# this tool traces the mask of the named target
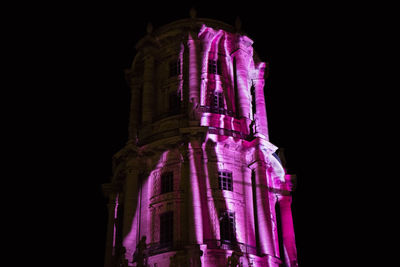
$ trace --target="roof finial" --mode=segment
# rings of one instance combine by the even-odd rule
[[[148,22],[146,29],[147,33],[147,34],[151,34],[153,30],[153,26],[151,22]]]
[[[237,32],[238,30],[238,33],[241,29],[242,23],[240,18],[239,17],[238,15],[235,20],[235,28]]]
[[[191,18],[194,19],[196,18],[197,14],[197,12],[195,8],[193,7],[192,7],[189,12]]]

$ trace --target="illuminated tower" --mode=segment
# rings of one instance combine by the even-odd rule
[[[179,20],[154,30],[148,25],[147,35],[136,44],[137,53],[130,69],[125,72],[131,89],[131,101],[128,142],[113,158],[113,176],[111,182],[102,186],[109,199],[109,216],[105,262],[105,267],[124,266],[227,266],[236,266],[235,261],[245,266],[298,266],[291,210],[291,194],[295,177],[287,174],[276,153],[277,147],[269,142],[264,91],[266,64],[260,61],[252,47],[253,41],[241,32],[239,23],[234,27],[216,20],[196,18],[193,11],[190,19]]]

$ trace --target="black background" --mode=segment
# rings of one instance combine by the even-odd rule
[[[127,139],[130,96],[123,70],[129,68],[135,53],[135,44],[145,35],[147,22],[151,22],[155,28],[178,19],[188,18],[190,9],[193,5],[197,11],[197,16],[215,19],[234,25],[236,16],[240,16],[243,31],[254,41],[253,46],[262,60],[269,63],[270,71],[265,90],[270,141],[277,146],[285,148],[289,172],[297,175],[298,181],[297,189],[294,193],[292,206],[299,262],[301,266],[316,266],[323,261],[340,262],[337,255],[347,249],[349,236],[343,236],[342,229],[349,229],[350,221],[345,213],[357,204],[349,203],[349,198],[353,193],[349,186],[350,174],[345,169],[353,166],[353,162],[340,160],[348,156],[347,140],[352,138],[352,128],[358,123],[348,111],[349,106],[353,106],[354,89],[350,82],[343,82],[350,60],[348,52],[351,48],[350,35],[343,21],[348,14],[343,6],[287,3],[272,4],[203,2],[179,5],[168,2],[149,1],[127,5],[96,4],[84,6],[60,6],[52,9],[43,21],[33,27],[26,39],[44,40],[26,49],[35,52],[32,61],[41,61],[40,67],[28,65],[40,74],[48,101],[41,107],[40,114],[46,117],[45,134],[40,136],[50,144],[46,166],[53,166],[52,177],[46,185],[57,189],[52,192],[56,206],[54,216],[50,212],[50,225],[62,223],[62,227],[49,228],[51,233],[58,233],[50,246],[63,246],[62,253],[67,261],[87,262],[88,266],[103,266],[107,216],[107,203],[102,194],[101,185],[110,181],[112,156],[125,145]]]

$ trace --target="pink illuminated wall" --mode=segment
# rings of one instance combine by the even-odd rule
[[[219,22],[209,20],[205,23],[193,19],[188,21],[179,21],[149,34],[137,44],[138,53],[131,68],[127,73],[133,95],[131,112],[142,110],[143,116],[131,115],[130,128],[131,141],[114,157],[115,169],[112,184],[121,185],[112,218],[112,249],[118,247],[115,236],[118,229],[122,229],[122,248],[105,262],[107,267],[120,265],[135,266],[140,262],[141,244],[145,248],[147,264],[161,266],[226,266],[228,260],[236,259],[244,266],[278,266],[283,263],[287,266],[297,266],[297,258],[291,211],[292,178],[273,154],[278,148],[269,142],[265,97],[264,93],[266,64],[258,60],[253,51],[251,38],[227,27],[215,27]],[[180,113],[168,114],[166,96],[171,90],[179,94]],[[173,239],[165,248],[160,243],[161,227],[173,230]],[[228,232],[235,237],[228,242],[222,239],[222,232],[226,230],[222,220],[228,213],[230,217],[229,225],[234,225]],[[162,192],[163,176],[165,172],[172,173],[172,191]],[[178,60],[180,69],[179,75],[171,77],[167,75],[169,61]],[[160,224],[160,215],[173,212],[172,229]],[[229,173],[231,178],[231,189],[223,188],[221,173]],[[281,216],[280,221],[275,217],[278,206]],[[118,207],[123,207],[123,216],[119,218]],[[279,245],[279,238],[283,239],[283,251]],[[283,237],[278,237],[278,226],[281,230]],[[146,236],[145,245],[139,241]],[[179,34],[175,39],[170,37],[174,34]],[[232,255],[235,250],[239,256]]]

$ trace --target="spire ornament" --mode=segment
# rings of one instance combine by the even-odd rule
[[[150,35],[151,34],[153,30],[153,26],[151,22],[148,22],[146,29],[148,35],[149,34]]]
[[[240,18],[239,17],[238,15],[235,20],[235,28],[237,32],[240,32],[241,31],[242,23]]]
[[[195,8],[193,7],[192,7],[189,12],[190,16],[191,19],[195,19],[197,15],[197,12]]]

